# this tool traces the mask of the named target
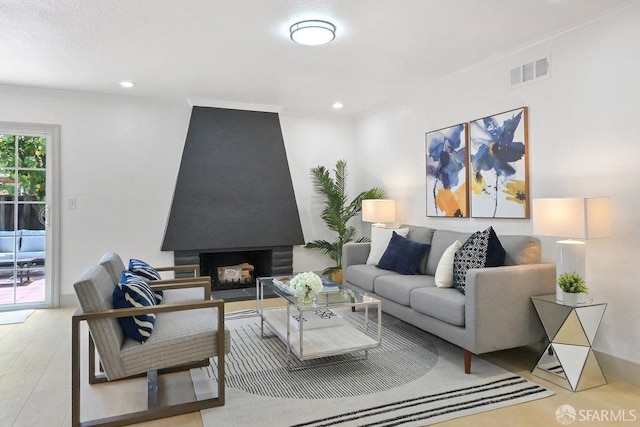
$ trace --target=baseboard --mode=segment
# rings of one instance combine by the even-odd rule
[[[635,386],[640,387],[640,364],[625,360],[605,353],[599,352],[594,350],[597,359],[606,377],[612,377],[624,382],[626,382]]]

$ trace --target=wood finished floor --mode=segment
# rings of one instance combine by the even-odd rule
[[[70,356],[71,352],[71,317],[76,307],[65,307],[59,309],[39,310],[32,314],[24,324],[0,325],[0,427],[19,426],[70,426],[71,392]],[[554,426],[560,425],[554,417],[559,405],[568,404],[579,410],[605,411],[609,413],[625,413],[628,421],[632,409],[637,419],[633,422],[589,421],[575,420],[574,426],[640,425],[640,388],[610,377],[607,385],[575,393],[569,391],[531,375],[530,371],[536,359],[536,353],[523,348],[489,354],[484,357],[492,362],[555,391],[552,397],[438,424],[442,426]],[[146,398],[145,379],[130,380],[90,387],[84,378],[82,382],[84,400],[82,409],[83,418],[108,415],[115,408],[119,411],[138,410]],[[193,390],[188,374],[182,373],[165,379],[170,386],[170,400],[193,397]],[[152,427],[176,426],[199,427],[203,425],[199,412],[137,425]],[[255,302],[234,302],[226,305],[226,312],[255,307]],[[280,426],[286,423],[273,420],[263,426]],[[266,301],[270,305],[278,305],[278,300]]]

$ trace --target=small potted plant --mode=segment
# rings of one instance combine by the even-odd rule
[[[573,306],[577,304],[579,295],[588,293],[588,289],[583,278],[579,274],[575,273],[564,273],[560,275],[557,282],[560,288],[563,292],[563,301],[565,304]]]

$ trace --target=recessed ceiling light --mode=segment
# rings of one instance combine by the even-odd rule
[[[341,109],[343,106],[344,105],[340,102],[334,102],[336,103],[332,103],[334,104],[332,105],[334,109]]]
[[[128,81],[123,81],[119,83],[121,84],[120,85],[125,88],[131,88],[135,86],[136,85],[132,82]]]
[[[336,28],[332,23],[320,20],[306,20],[293,24],[290,28],[290,36],[292,40],[300,44],[310,46],[314,46],[326,44],[334,40]]]

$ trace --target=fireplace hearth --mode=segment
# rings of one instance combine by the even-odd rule
[[[194,251],[174,251],[174,265],[199,264],[202,276],[210,276],[212,281],[212,291],[248,288],[255,287],[255,281],[257,277],[277,275],[288,275],[293,273],[293,246],[279,247],[253,249],[234,249],[222,251],[216,250]],[[241,265],[245,263],[254,267],[250,273],[251,281],[244,280],[240,281],[229,280],[227,281],[219,279],[218,268]]]

